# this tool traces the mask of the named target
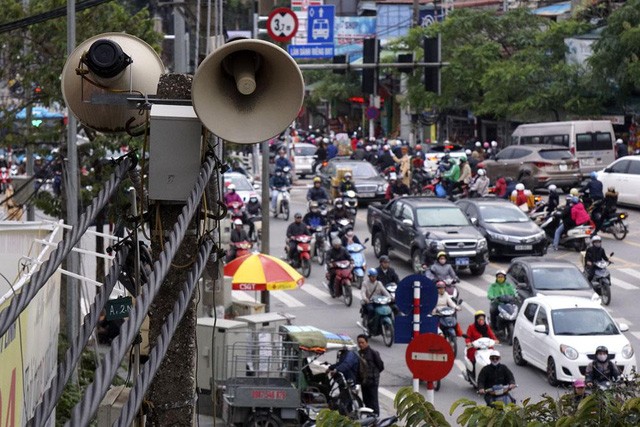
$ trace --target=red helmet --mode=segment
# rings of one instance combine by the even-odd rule
[[[415,147],[416,152],[417,151],[421,151],[422,150],[422,146],[419,144],[418,143]]]

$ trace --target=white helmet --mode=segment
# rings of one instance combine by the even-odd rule
[[[476,141],[475,143],[475,147],[481,147],[482,145],[480,141]]]
[[[329,138],[326,137],[322,139],[322,142],[326,144],[330,142]]]
[[[493,147],[497,147],[498,145],[497,141],[493,140],[491,142],[491,146]]]
[[[548,190],[551,191],[555,191],[557,188],[557,186],[553,184],[551,184],[550,186],[549,184]]]
[[[477,174],[480,176],[484,176],[486,175],[486,171],[483,169],[478,169]]]
[[[597,235],[596,235],[591,238],[591,242],[601,241],[601,237]]]
[[[519,191],[524,191],[525,189],[525,188],[524,184],[520,183],[518,183],[515,187],[516,190]]]
[[[243,225],[243,223],[241,219],[235,219],[234,221],[234,225]]]
[[[233,184],[229,184],[231,185],[228,185],[227,189],[230,190],[235,190],[236,188],[237,187]]]
[[[500,352],[496,350],[492,350],[489,354],[489,357],[499,357],[499,358],[501,357]]]
[[[617,145],[618,144],[623,144],[623,140],[619,138],[616,140]]]

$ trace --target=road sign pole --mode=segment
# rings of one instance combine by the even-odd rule
[[[414,297],[413,302],[413,338],[419,337],[420,331],[420,297],[421,283],[418,281],[414,281],[413,286],[413,293]],[[419,379],[415,377],[413,379],[413,392],[419,392]]]

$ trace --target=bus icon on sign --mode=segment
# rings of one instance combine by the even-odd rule
[[[330,34],[329,23],[329,19],[317,19],[313,21],[312,30],[312,38],[317,40],[318,39],[329,39]]]

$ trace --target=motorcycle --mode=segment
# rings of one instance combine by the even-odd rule
[[[532,221],[539,225],[547,218],[548,214],[546,210],[547,208],[547,203],[540,199],[536,201],[534,207],[527,214]],[[540,198],[537,195],[536,198]]]
[[[254,233],[255,233],[253,237],[255,238],[258,249],[260,249],[262,240],[262,217],[260,216],[254,216],[249,218],[249,222],[250,221],[253,223],[254,227]]]
[[[611,261],[601,260],[594,263],[594,273],[591,283],[596,293],[601,297],[602,305],[608,306],[611,301],[611,278],[610,273],[607,267],[612,263]],[[609,256],[613,256],[613,251]],[[587,273],[585,270],[585,276]]]
[[[342,197],[344,205],[347,209],[353,218],[352,225],[355,223],[355,219],[357,214],[358,200],[355,191],[349,189]]]
[[[311,267],[310,242],[313,236],[301,234],[303,235],[292,236],[292,238],[297,244],[296,248],[297,250],[296,258],[292,259],[288,253],[288,260],[291,265],[295,268],[299,268],[303,276],[309,278],[311,271]]]
[[[351,283],[352,269],[351,261],[347,260],[337,261],[333,263],[335,268],[335,276],[333,285],[328,284],[330,290],[332,290],[332,298],[338,297],[342,297],[346,306],[350,307],[352,303],[353,299]],[[327,272],[327,280],[329,275]]]
[[[436,307],[435,316],[438,317],[439,327],[441,333],[447,340],[450,344],[452,348],[454,356],[455,357],[457,353],[457,340],[456,327],[458,323],[456,313],[456,309],[448,306],[441,307]]]
[[[611,215],[608,215],[604,220],[600,232],[607,233],[611,233],[616,240],[623,240],[626,236],[628,232],[628,227],[624,220],[628,219],[628,214],[625,212],[616,212]]]
[[[290,211],[290,187],[283,187],[279,188],[275,188],[278,193],[276,197],[276,205],[274,213],[274,217],[278,217],[281,213],[283,219],[286,221],[289,219]]]
[[[501,402],[505,405],[516,402],[516,400],[511,396],[510,391],[513,387],[509,385],[494,385],[493,387],[485,389],[484,393],[489,396],[489,400],[488,404],[492,405],[496,402]]]
[[[501,335],[509,346],[513,344],[513,335],[515,323],[519,310],[516,297],[509,295],[503,295],[497,298],[498,302],[498,309],[497,324],[495,325],[494,332]]]
[[[466,369],[463,375],[466,380],[476,389],[478,388],[477,377],[481,370],[490,363],[490,354],[496,342],[492,338],[483,337],[476,340],[471,343],[474,348],[476,348],[475,357],[475,366],[468,358],[466,352],[465,353],[464,361]]]
[[[351,222],[346,218],[341,218],[334,222],[333,222],[330,233],[330,240],[337,238],[341,238],[352,226]]]
[[[421,195],[426,192],[427,186],[430,182],[432,178],[431,174],[424,168],[415,168],[412,173],[410,188],[411,194],[417,195]]]
[[[388,347],[392,346],[394,339],[394,318],[392,310],[390,306],[392,299],[386,296],[381,295],[377,295],[371,298],[371,304],[373,304],[373,315],[370,319],[366,314],[366,309],[364,305],[361,308],[361,320],[355,323],[362,328],[365,333],[370,336],[377,336],[382,335],[384,344]]]
[[[459,280],[448,277],[444,279],[438,279],[429,268],[426,271],[426,277],[434,281],[434,282],[440,280],[444,281],[446,285],[445,289],[447,293],[451,296],[453,301],[457,304],[460,304],[459,299],[459,293],[458,289],[456,285],[459,281]]]
[[[310,253],[312,257],[316,259],[319,265],[323,265],[325,260],[325,255],[329,248],[329,244],[327,241],[325,233],[325,227],[321,225],[311,227],[312,234],[312,238],[310,244]]]
[[[561,237],[559,244],[564,247],[576,250],[578,252],[586,250],[589,241],[593,230],[590,224],[583,224],[564,231],[565,235]],[[545,232],[548,239],[552,241],[554,237],[555,231],[560,224],[562,213],[561,209],[556,211],[545,220],[540,226]]]
[[[363,244],[357,243],[350,243],[346,248],[352,258],[354,263],[352,284],[358,289],[361,289],[365,274],[366,268],[366,261],[364,253],[365,247]],[[367,238],[364,242],[365,244],[370,240]]]
[[[243,256],[248,255],[251,253],[251,249],[253,246],[252,242],[246,241],[242,241],[240,242],[231,242],[230,245],[236,248],[236,251],[235,256],[233,259],[229,259],[230,262],[234,259],[239,258]]]
[[[244,222],[244,204],[239,201],[235,201],[230,203],[227,207],[228,213],[230,216],[232,224],[236,219],[239,219]]]

